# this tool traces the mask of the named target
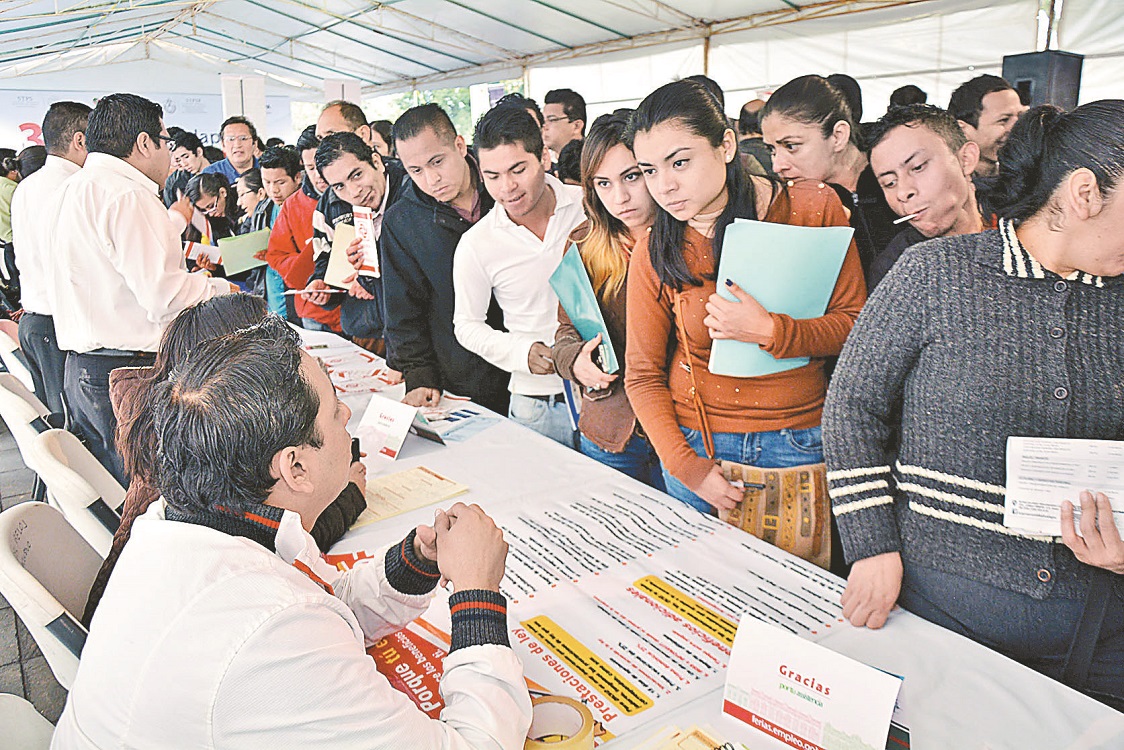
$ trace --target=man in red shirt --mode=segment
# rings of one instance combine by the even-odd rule
[[[267,263],[282,276],[287,287],[296,290],[305,289],[314,268],[312,244],[313,229],[312,218],[319,196],[327,186],[316,169],[314,159],[319,142],[315,134],[315,125],[304,130],[296,143],[305,172],[305,177],[299,189],[285,201],[273,225],[266,254]],[[306,329],[342,332],[339,307],[328,310],[296,295],[295,300],[296,311]]]

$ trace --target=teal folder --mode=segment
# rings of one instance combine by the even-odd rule
[[[816,318],[824,315],[837,282],[854,230],[849,227],[806,227],[737,219],[726,229],[717,279],[718,294],[732,302],[737,299],[724,283],[730,278],[769,311],[800,319]],[[709,370],[715,374],[739,377],[754,377],[791,370],[808,364],[809,357],[777,359],[751,343],[723,339],[712,342]]]
[[[218,245],[222,258],[222,265],[227,275],[233,275],[265,265],[265,261],[253,258],[254,254],[267,249],[270,232],[268,228],[243,235],[225,238],[218,240]]]
[[[566,313],[584,340],[592,340],[599,332],[602,337],[600,348],[601,361],[600,366],[605,373],[612,374],[620,369],[618,358],[613,348],[603,315],[586,269],[576,245],[571,244],[549,281]]]

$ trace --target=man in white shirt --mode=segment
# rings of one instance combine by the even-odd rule
[[[59,347],[67,353],[63,385],[73,431],[85,439],[92,452],[122,483],[126,482],[114,444],[115,419],[109,398],[108,376],[115,367],[151,365],[164,328],[180,310],[216,295],[238,291],[230,282],[187,272],[179,232],[157,195],[170,170],[169,138],[162,121],[162,108],[154,102],[132,94],[115,94],[102,98],[90,114],[86,131],[87,157],[84,168],[58,188],[49,214],[57,218],[47,266],[48,289]],[[191,207],[184,201],[172,206],[187,222]]]
[[[566,186],[545,172],[551,163],[537,121],[521,107],[501,105],[486,113],[477,124],[474,141],[485,186],[496,207],[462,236],[454,256],[453,277],[455,297],[454,328],[457,339],[465,348],[512,375],[509,386],[512,395],[508,414],[512,419],[567,446],[574,446],[574,427],[564,398],[562,381],[554,372],[551,348],[557,326],[558,299],[548,282],[561,260],[571,231],[585,219],[580,187]],[[487,324],[488,308],[493,294],[503,311],[505,332]]]
[[[51,748],[360,748],[521,750],[530,724],[531,707],[522,669],[508,642],[506,599],[499,592],[507,550],[502,533],[479,507],[460,504],[436,513],[433,526],[420,526],[386,551],[343,572],[325,562],[307,530],[347,483],[351,457],[348,407],[340,401],[323,367],[301,350],[296,334],[273,315],[260,324],[198,347],[153,399],[155,426],[164,439],[158,461],[162,498],[135,525],[92,621],[79,668]],[[451,646],[443,664],[439,696],[427,690],[415,699],[429,711],[445,703],[438,720],[430,718],[380,674],[366,649],[426,611],[441,577],[450,581]]]
[[[51,104],[42,124],[41,132],[48,155],[44,166],[19,183],[12,202],[12,224],[17,266],[20,271],[24,313],[19,322],[19,342],[27,358],[37,397],[54,413],[64,414],[62,397],[65,355],[58,346],[48,289],[47,261],[53,246],[53,234],[59,217],[50,211],[55,193],[64,181],[79,171],[87,157],[85,132],[91,107],[79,102],[61,101]]]

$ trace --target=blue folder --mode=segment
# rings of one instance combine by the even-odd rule
[[[619,370],[619,362],[612,345],[602,312],[577,246],[572,243],[549,281],[567,315],[584,340],[592,340],[599,332],[602,337],[600,348],[601,368],[605,373],[612,374]]]
[[[736,298],[724,282],[730,278],[769,311],[800,319],[816,318],[824,315],[837,282],[854,230],[849,227],[806,227],[746,220],[737,220],[726,228],[717,278],[718,294],[733,302]],[[709,370],[715,374],[739,377],[754,377],[791,370],[808,364],[808,357],[776,359],[755,344],[720,338],[712,343]]]

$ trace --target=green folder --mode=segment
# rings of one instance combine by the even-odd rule
[[[607,374],[616,373],[620,367],[601,309],[579,251],[575,244],[571,244],[549,281],[567,315],[584,340],[588,341],[601,334],[599,367]]]
[[[724,283],[730,278],[769,311],[802,320],[824,316],[836,285],[854,230],[850,227],[806,227],[738,219],[726,228],[717,278],[718,294],[731,302],[737,299]],[[754,377],[782,372],[806,365],[810,360],[806,357],[778,359],[763,351],[756,344],[720,338],[712,342],[709,369],[714,374],[739,377]]]
[[[265,229],[238,236],[225,238],[218,240],[218,245],[222,258],[222,264],[227,275],[235,275],[251,269],[265,265],[265,261],[253,258],[255,254],[267,248],[270,234],[270,229]]]

